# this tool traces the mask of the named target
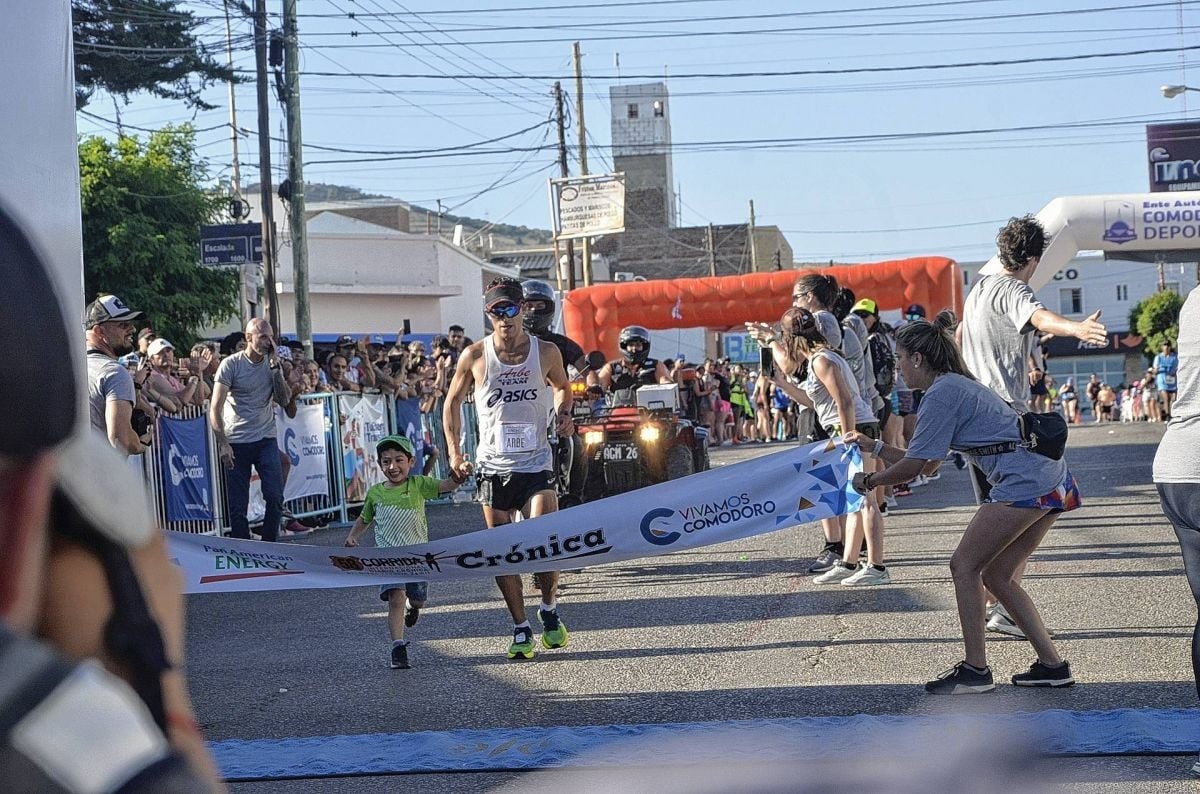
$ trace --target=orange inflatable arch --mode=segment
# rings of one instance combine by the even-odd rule
[[[849,287],[858,298],[873,298],[882,310],[903,309],[914,303],[924,306],[931,317],[943,309],[952,309],[961,316],[963,296],[963,273],[953,260],[941,257],[922,257],[865,264],[754,273],[732,276],[612,283],[571,290],[564,298],[563,317],[566,334],[582,346],[585,351],[599,350],[611,359],[619,354],[617,341],[620,329],[631,324],[653,329],[705,327],[716,330],[740,330],[746,321],[776,322],[791,304],[791,289],[798,278],[813,271],[834,276],[840,285]]]

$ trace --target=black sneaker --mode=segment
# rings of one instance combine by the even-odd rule
[[[1075,681],[1071,674],[1069,662],[1065,661],[1058,667],[1049,667],[1036,660],[1031,664],[1028,672],[1014,675],[1011,680],[1013,685],[1029,687],[1065,687],[1073,685]]]
[[[405,613],[404,623],[406,627],[411,628],[419,621],[420,609],[416,607],[408,606]]]
[[[410,664],[408,658],[408,643],[402,643],[392,645],[390,657],[390,665],[392,669],[410,669]]]
[[[996,689],[990,667],[981,672],[974,670],[964,661],[957,664],[940,675],[936,680],[928,682],[925,686],[926,693],[946,695],[975,694],[988,692]]]
[[[807,572],[811,574],[823,573],[830,570],[842,561],[840,553],[830,548],[826,548],[817,557],[812,564],[808,567]]]

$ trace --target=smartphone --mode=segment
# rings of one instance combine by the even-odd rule
[[[763,375],[767,377],[773,377],[775,373],[775,363],[771,348],[768,346],[760,349],[760,370]]]
[[[189,356],[182,358],[178,361],[179,368],[182,370],[192,371],[193,367],[193,358]]]

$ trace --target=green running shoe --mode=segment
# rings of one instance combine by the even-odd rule
[[[543,627],[541,638],[542,643],[546,649],[553,649],[565,647],[569,640],[567,628],[557,614],[556,610],[550,611],[539,609],[539,619]]]
[[[534,658],[534,646],[532,629],[528,627],[523,627],[514,629],[513,641],[508,650],[507,654],[507,658],[511,660],[517,659],[526,660],[530,660]]]

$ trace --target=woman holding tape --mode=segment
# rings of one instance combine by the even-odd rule
[[[786,312],[781,320],[781,338],[766,340],[775,359],[777,373],[797,373],[803,360],[808,363],[807,376],[798,386],[789,379],[777,378],[776,383],[794,399],[815,411],[818,420],[832,438],[839,438],[847,427],[870,439],[879,438],[879,426],[868,403],[861,396],[852,370],[844,357],[830,347],[813,313],[804,308],[794,307]],[[816,584],[841,584],[852,587],[888,584],[891,580],[883,561],[883,520],[874,496],[869,494],[861,510],[845,518],[845,541],[841,560],[813,579]],[[859,565],[859,551],[865,535],[868,561]],[[865,467],[871,468],[873,460],[869,452],[863,454]]]
[[[1081,505],[1077,484],[1064,463],[1022,447],[1017,412],[996,394],[976,381],[966,368],[953,336],[954,316],[945,311],[932,323],[917,320],[897,331],[897,364],[907,384],[924,392],[909,450],[890,447],[860,433],[848,434],[845,440],[877,455],[890,465],[883,472],[856,475],[854,485],[860,491],[912,481],[930,461],[941,461],[949,448],[968,454],[993,486],[989,496],[976,512],[952,556],[950,564],[967,657],[925,687],[932,694],[965,694],[986,692],[995,688],[985,652],[985,586],[998,597],[1035,648],[1038,657],[1027,672],[1012,676],[1012,683],[1019,686],[1060,687],[1075,683],[1068,663],[1059,655],[1037,609],[1015,576],[1061,513]]]

